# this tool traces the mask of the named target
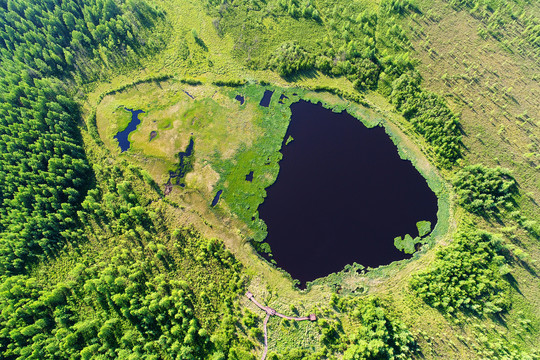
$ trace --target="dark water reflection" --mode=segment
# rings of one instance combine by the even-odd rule
[[[216,194],[213,200],[212,201],[211,206],[214,207],[217,205],[220,199],[221,193],[222,195],[223,190],[219,190]]]
[[[260,218],[268,225],[268,241],[278,265],[304,283],[340,270],[347,264],[356,262],[365,266],[375,267],[410,257],[394,248],[393,238],[406,234],[417,235],[416,222],[426,220],[436,223],[437,199],[425,180],[410,163],[399,158],[397,149],[383,129],[379,127],[368,129],[359,121],[345,112],[335,113],[318,105],[302,101],[291,105],[292,117],[282,147],[283,158],[280,163],[280,171],[276,182],[267,189],[267,197],[259,209]],[[290,135],[295,140],[284,145]]]
[[[141,110],[135,110],[126,108],[124,109],[132,113],[132,119],[128,125],[124,130],[117,133],[113,138],[118,140],[119,145],[121,149],[121,153],[129,149],[130,145],[128,138],[129,134],[133,131],[136,130],[137,126],[142,122],[138,117],[138,115],[145,112]]]
[[[239,101],[241,106],[242,105],[243,105],[245,100],[244,97],[245,96],[240,95],[236,95],[235,100]]]
[[[268,107],[270,103],[274,91],[269,90],[265,90],[263,97],[260,102],[259,105],[263,107]]]

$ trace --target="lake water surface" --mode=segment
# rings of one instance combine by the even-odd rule
[[[268,107],[270,103],[274,91],[269,90],[265,90],[260,102],[259,105],[263,107]]]
[[[125,108],[125,110],[130,112],[132,115],[132,119],[128,125],[123,131],[119,131],[113,138],[117,139],[122,152],[126,151],[130,148],[130,143],[128,139],[129,134],[133,131],[136,130],[137,126],[142,122],[138,117],[139,114],[144,113],[144,111]]]
[[[409,233],[414,237],[418,235],[416,223],[422,220],[429,220],[433,227],[437,220],[437,198],[424,179],[409,161],[400,159],[396,147],[381,126],[369,130],[361,122],[345,112],[335,113],[318,105],[302,101],[291,105],[292,114],[291,121],[283,142],[279,174],[275,183],[267,189],[267,197],[259,209],[259,216],[268,225],[268,241],[277,264],[303,283],[342,270],[345,265],[356,262],[365,266],[375,267],[410,257],[394,247],[394,238]],[[290,135],[294,139],[285,145]]]

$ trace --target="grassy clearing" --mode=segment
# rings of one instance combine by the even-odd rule
[[[232,157],[240,147],[249,147],[263,132],[254,120],[254,111],[256,104],[250,102],[241,106],[239,102],[211,86],[190,86],[171,81],[158,84],[145,84],[118,94],[106,96],[100,104],[97,111],[97,125],[102,138],[108,148],[114,153],[118,152],[116,141],[112,138],[117,131],[124,128],[129,117],[122,107],[134,107],[145,111],[140,117],[142,121],[136,130],[130,134],[131,149],[122,156],[136,156],[152,159],[161,164],[162,174],[152,173],[158,183],[162,183],[162,179],[167,177],[167,172],[177,161],[176,155],[187,147],[190,138],[194,137],[196,158],[195,169],[186,179],[188,186],[209,193],[213,192],[218,176],[215,171],[217,159],[224,161]],[[151,132],[157,133],[155,137],[150,141]]]
[[[524,217],[532,222],[540,220],[538,209],[540,198],[538,119],[540,104],[540,89],[537,75],[540,71],[537,59],[529,53],[523,53],[521,47],[508,47],[508,43],[517,42],[524,32],[514,29],[521,25],[522,18],[498,28],[503,37],[485,36],[486,24],[479,16],[472,16],[466,11],[455,11],[445,1],[419,2],[420,8],[426,10],[425,16],[407,20],[407,28],[412,44],[421,63],[419,68],[429,89],[445,96],[453,110],[460,113],[464,134],[462,141],[465,146],[464,164],[481,164],[494,168],[498,166],[509,169],[517,182],[520,196],[516,198],[520,211],[510,210],[503,211],[499,220],[474,218],[475,227],[504,235],[505,243],[514,248],[513,253],[525,253],[525,263],[513,262],[512,267],[513,288],[512,309],[506,317],[504,327],[496,326],[497,331],[489,331],[489,339],[494,342],[498,332],[527,348],[533,348],[540,335],[540,301],[537,260],[540,255],[537,236],[534,232],[521,230]],[[533,325],[527,328],[523,319],[529,319]],[[529,3],[524,6],[531,8],[537,8],[538,4]],[[504,14],[496,11],[492,17]],[[484,345],[479,343],[477,348],[481,349]],[[524,47],[532,45],[525,42]]]

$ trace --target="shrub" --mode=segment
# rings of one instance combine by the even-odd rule
[[[508,284],[503,280],[500,269],[505,270],[504,257],[498,255],[496,249],[500,247],[492,238],[491,234],[481,231],[477,231],[473,233],[462,233],[457,236],[452,244],[438,252],[435,262],[430,268],[413,275],[410,285],[417,295],[430,305],[447,314],[452,314],[459,310],[482,314],[500,313],[509,309]]]
[[[279,76],[285,77],[289,76],[299,71],[313,68],[314,62],[308,53],[301,47],[293,42],[286,42],[274,51],[268,62],[268,67],[278,72]]]
[[[405,326],[398,322],[389,318],[385,309],[377,298],[372,298],[357,305],[353,312],[353,317],[362,322],[357,328],[356,333],[351,337],[352,341],[343,355],[343,360],[362,359],[400,359],[408,358],[416,352],[417,348],[416,342],[413,336]]]
[[[498,167],[494,168],[489,168],[478,164],[465,167],[455,175],[453,181],[458,197],[458,203],[470,212],[484,216],[492,215],[497,212],[499,207],[511,202],[513,196],[517,191],[516,183],[511,175],[509,170]]]
[[[236,87],[240,87],[246,84],[247,82],[246,80],[240,79],[230,79],[228,80],[217,80],[213,82],[214,85],[219,86]]]

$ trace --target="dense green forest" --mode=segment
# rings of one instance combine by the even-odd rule
[[[446,313],[451,314],[459,310],[482,314],[499,313],[509,309],[510,303],[507,289],[508,285],[502,277],[507,269],[502,244],[487,233],[475,233],[471,231],[458,235],[452,245],[437,253],[437,261],[423,273],[416,274],[411,281],[411,288],[428,303]]]
[[[489,169],[481,165],[465,166],[465,168],[457,173],[453,182],[456,187],[458,196],[458,201],[463,207],[472,212],[480,214],[489,215],[493,214],[501,207],[512,209],[514,205],[512,196],[517,192],[516,184],[509,171],[501,168]]]
[[[107,169],[95,164],[92,169],[84,151],[80,132],[81,116],[78,103],[72,99],[73,89],[69,86],[99,78],[106,69],[137,62],[136,57],[156,51],[159,44],[148,44],[142,37],[159,19],[160,13],[143,1],[116,2],[111,1],[43,2],[8,1],[1,4],[0,19],[2,53],[1,116],[0,217],[1,265],[1,306],[0,352],[5,359],[121,358],[156,359],[160,358],[197,359],[214,352],[218,354],[228,353],[236,335],[221,322],[224,340],[211,341],[207,328],[213,329],[219,323],[208,313],[201,321],[197,318],[212,308],[212,291],[208,291],[201,308],[195,309],[192,289],[189,284],[196,278],[190,275],[186,281],[172,275],[179,264],[160,241],[155,213],[148,212],[132,188],[133,181],[126,180],[119,168]],[[226,289],[216,289],[220,301],[230,304],[231,299],[222,297],[227,292],[234,294],[240,285],[237,264],[221,244],[203,239],[189,247],[194,232],[174,231],[172,237],[183,256],[193,256],[199,266],[209,267],[213,261],[228,281],[218,283]],[[83,246],[95,235],[100,239],[113,238],[111,259],[101,259],[82,256],[62,282],[44,283],[30,274],[37,264],[52,260],[73,247]]]
[[[21,273],[39,258],[51,256],[66,243],[82,236],[78,222],[77,211],[91,183],[87,182],[90,172],[77,128],[80,118],[78,105],[69,97],[65,82],[90,77],[97,67],[107,66],[113,57],[139,47],[139,40],[132,35],[133,28],[145,24],[151,26],[150,20],[157,15],[147,5],[129,2],[122,9],[113,1],[80,4],[69,2],[29,4],[25,2],[9,1],[3,4],[0,21],[2,30],[2,81],[0,89],[2,101],[2,176],[1,200],[3,204],[1,222],[2,274]]]
[[[469,118],[458,97],[440,91],[431,80],[442,75],[427,69],[436,68],[437,47],[420,61],[421,49],[432,43],[427,33],[443,20],[442,12],[472,25],[474,33],[490,52],[506,57],[505,64],[521,63],[523,82],[532,77],[531,94],[537,94],[540,29],[537,4],[531,1],[467,0],[438,0],[436,6],[419,0],[348,1],[244,0],[224,1],[146,0],[0,0],[0,359],[180,359],[245,360],[258,358],[264,343],[262,315],[251,311],[243,295],[249,289],[256,288],[266,304],[298,314],[299,310],[318,314],[314,324],[299,324],[285,320],[271,325],[270,359],[391,359],[448,358],[539,359],[540,315],[538,311],[538,158],[537,120],[533,112],[513,114],[512,106],[536,106],[535,100],[515,92],[507,82],[482,84],[497,102],[506,101],[501,111]],[[221,88],[218,98],[231,89],[250,96],[251,86],[299,87],[307,97],[363,106],[391,119],[404,135],[392,138],[418,146],[422,161],[435,165],[422,174],[439,173],[447,185],[440,192],[451,199],[449,229],[439,230],[412,259],[395,266],[337,273],[301,292],[292,280],[252,251],[248,222],[254,210],[246,206],[247,191],[225,196],[228,206],[208,211],[208,201],[199,204],[197,191],[165,196],[154,157],[119,155],[106,146],[96,122],[97,106],[108,97],[147,83],[160,87],[169,80],[187,86],[210,85]],[[189,145],[174,150],[177,185],[204,171],[204,179],[221,175],[197,164],[200,143],[191,136]],[[285,112],[277,112],[248,130],[269,134],[286,118]],[[507,161],[498,143],[517,147],[522,141],[528,143],[526,156]],[[250,139],[237,150],[266,151],[266,140]],[[233,151],[217,171],[227,172],[244,160]],[[505,82],[503,71],[490,70],[499,77]],[[256,250],[270,252],[266,243]],[[473,100],[484,107],[480,94]]]

